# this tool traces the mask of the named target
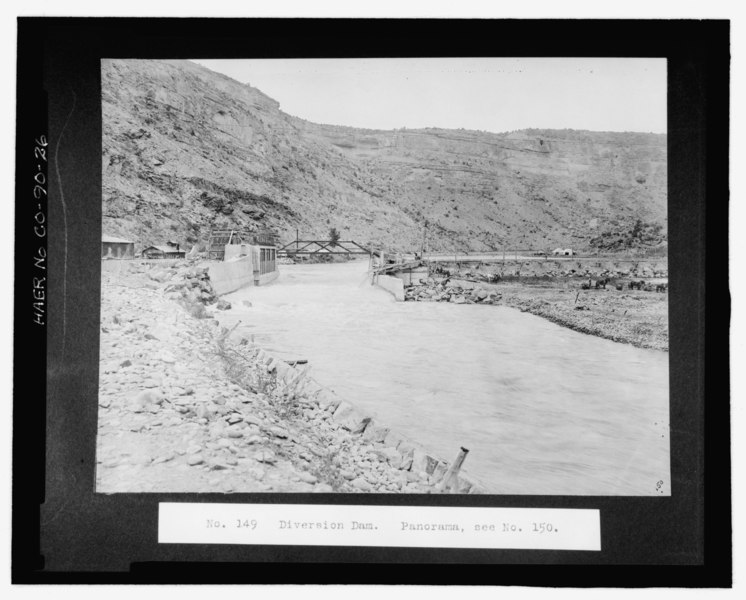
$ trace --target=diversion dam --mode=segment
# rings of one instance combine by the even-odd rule
[[[265,286],[244,288],[225,296],[234,308],[217,315],[228,328],[240,320],[239,331],[279,358],[309,360],[312,378],[382,423],[423,446],[441,458],[451,462],[462,445],[471,450],[463,468],[495,493],[550,495],[669,495],[668,353],[620,344],[569,330],[541,318],[508,307],[435,303],[396,302],[390,293],[369,284],[367,260],[348,263],[282,266],[279,279]]]

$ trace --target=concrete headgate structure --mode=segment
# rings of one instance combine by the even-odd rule
[[[210,278],[213,288],[218,295],[226,294],[250,285],[264,285],[276,279],[279,275],[277,264],[277,250],[273,242],[273,234],[241,234],[235,231],[212,233],[208,250],[208,257],[221,261],[210,264],[209,269]],[[219,242],[226,242],[220,247]]]

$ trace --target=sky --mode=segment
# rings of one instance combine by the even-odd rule
[[[444,128],[482,130],[496,133],[528,128],[574,129],[666,133],[666,59],[597,58],[387,58],[383,59],[258,59],[193,60],[199,64],[257,88],[280,103],[281,111],[317,123],[380,129],[439,127]]]

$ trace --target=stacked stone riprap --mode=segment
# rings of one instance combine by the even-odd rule
[[[450,464],[435,457],[419,445],[406,439],[402,436],[321,387],[315,381],[309,381],[304,387],[299,403],[303,408],[304,419],[313,425],[313,430],[322,431],[330,427],[335,441],[328,447],[338,468],[338,491],[349,492],[386,492],[429,493],[443,478]],[[256,349],[256,361],[274,375],[280,387],[285,382],[297,381],[298,370],[273,357],[264,351]],[[451,482],[456,493],[485,493],[485,488],[462,472]]]
[[[186,270],[179,273],[179,281],[172,284],[166,289],[167,294],[176,292],[179,294],[178,301],[189,310],[195,313],[194,316],[205,315],[204,311],[199,309],[193,309],[198,305],[206,306],[218,302],[218,297],[211,286],[207,267],[199,267]]]
[[[203,307],[215,304],[218,310],[227,310],[231,308],[230,303],[218,297],[210,281],[208,267],[201,266],[183,262],[177,262],[169,267],[149,273],[150,278],[161,283],[168,282],[164,290],[167,296],[175,300],[197,318],[208,318],[208,314]]]
[[[98,492],[337,492],[428,493],[442,478],[444,464],[353,409],[309,379],[298,384],[300,372],[220,327],[214,319],[201,320],[173,303],[188,298],[202,307],[208,281],[189,264],[159,266],[131,263],[125,275],[104,273],[102,280],[99,418],[96,479]],[[459,492],[477,493],[484,490],[462,477],[456,483]]]
[[[444,302],[449,302],[457,304],[496,304],[500,302],[501,294],[495,290],[470,281],[444,278],[428,278],[421,283],[405,289],[405,301]]]

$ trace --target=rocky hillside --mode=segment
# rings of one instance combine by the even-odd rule
[[[103,144],[103,228],[107,234],[134,239],[140,246],[172,240],[185,245],[205,241],[211,228],[276,229],[284,242],[294,239],[297,227],[302,238],[326,238],[330,227],[338,228],[343,238],[397,250],[419,250],[427,224],[428,247],[434,250],[485,250],[506,247],[550,250],[558,246],[582,249],[606,248],[599,240],[617,239],[637,230],[656,231],[656,236],[631,236],[634,242],[621,244],[626,249],[666,244],[666,135],[636,133],[611,133],[565,130],[525,130],[499,134],[475,131],[435,129],[382,131],[314,124],[281,112],[279,104],[260,91],[187,61],[102,60]]]

